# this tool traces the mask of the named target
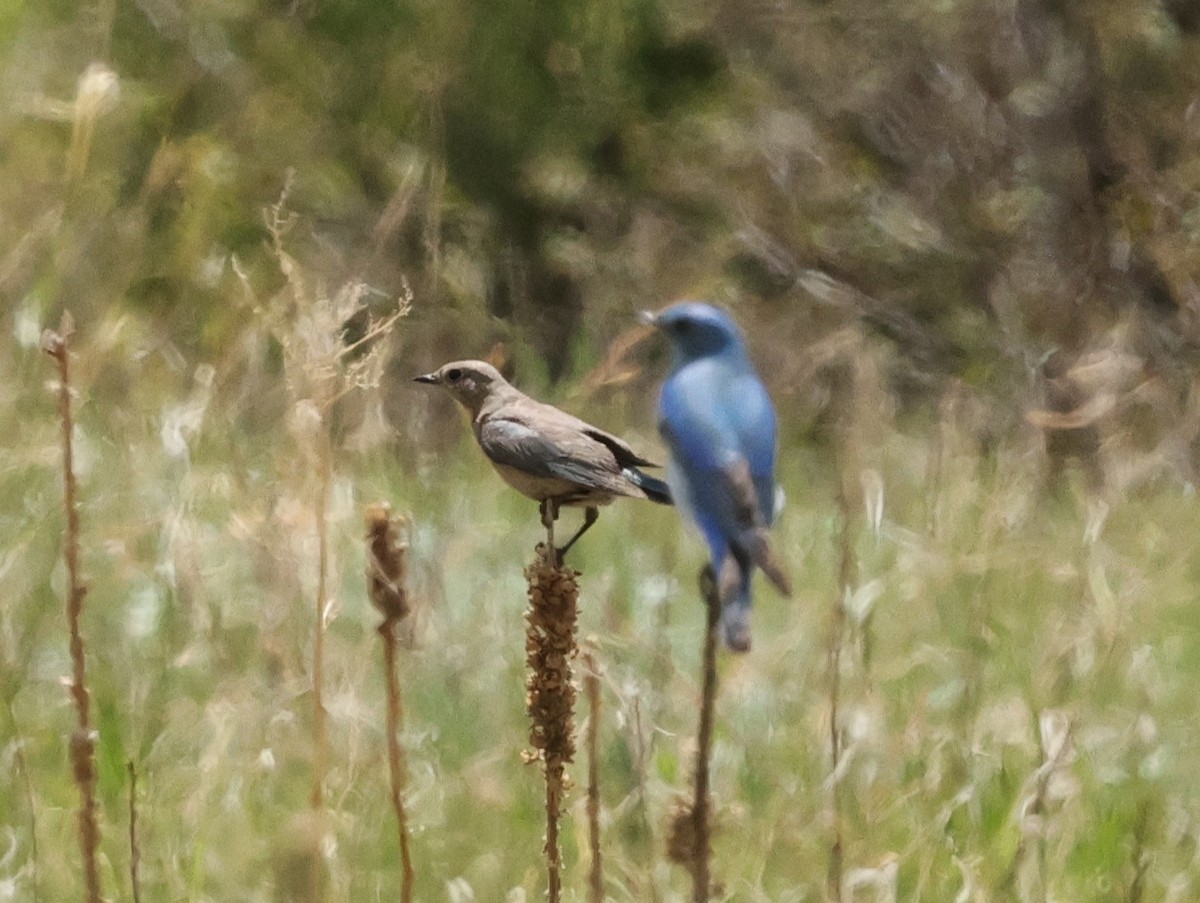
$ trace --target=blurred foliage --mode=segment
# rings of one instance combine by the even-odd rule
[[[125,894],[124,761],[139,765],[146,899],[280,900],[317,855],[339,900],[384,897],[399,883],[381,742],[382,690],[357,536],[360,504],[385,496],[414,515],[414,648],[405,663],[415,856],[421,899],[530,899],[539,893],[537,775],[522,771],[520,564],[538,533],[533,507],[485,470],[451,404],[409,388],[408,378],[454,357],[489,355],[529,389],[654,450],[651,403],[663,353],[633,330],[633,311],[690,294],[734,309],[782,409],[783,548],[805,577],[792,608],[762,592],[753,656],[725,662],[714,775],[720,818],[715,861],[734,899],[780,902],[820,897],[830,839],[826,650],[836,587],[837,484],[856,512],[841,730],[846,738],[841,817],[848,885],[904,899],[1194,899],[1197,883],[1196,565],[1183,537],[1194,523],[1200,392],[1194,373],[1200,329],[1200,3],[1195,0],[815,0],[804,2],[301,0],[10,0],[0,6],[0,407],[0,757],[0,820],[11,843],[0,863],[0,899],[69,899],[75,892],[62,628],[57,426],[37,336],[68,307],[76,318],[79,464],[108,887]],[[580,549],[582,630],[595,633],[611,712],[602,727],[606,869],[613,897],[641,901],[683,892],[661,857],[662,818],[687,773],[700,619],[689,594],[699,554],[665,509],[613,506]],[[338,447],[331,515],[339,586],[330,630],[331,826],[307,820],[314,523],[307,460],[294,440],[286,303],[345,296],[369,307],[364,317],[320,325],[322,348],[351,343],[411,299],[384,387],[341,397],[327,412]],[[272,237],[271,211],[286,189],[287,229]],[[579,829],[568,832],[567,863],[582,876]]]
[[[149,316],[161,336],[187,354],[210,357],[237,334],[234,263],[263,289],[277,279],[260,214],[295,170],[294,208],[306,218],[309,260],[332,279],[356,278],[394,296],[408,280],[422,312],[406,356],[420,366],[501,343],[530,370],[558,379],[589,367],[637,309],[689,293],[712,297],[771,327],[761,341],[785,388],[800,379],[805,348],[846,326],[880,337],[895,349],[887,380],[903,403],[929,404],[958,382],[1017,411],[1046,392],[1042,361],[1057,351],[1065,374],[1082,354],[1115,348],[1132,356],[1134,371],[1102,391],[1120,393],[1153,382],[1173,417],[1188,406],[1197,334],[1198,186],[1200,14],[1195,3],[1017,0],[691,4],[646,0],[615,3],[201,2],[12,4],[0,22],[8,103],[0,115],[0,146],[8,178],[0,190],[0,298],[49,320],[68,303],[85,323],[114,308]]]

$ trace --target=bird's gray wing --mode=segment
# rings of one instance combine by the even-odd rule
[[[537,409],[539,424],[552,423],[560,429],[576,431],[607,447],[620,467],[634,467],[638,466],[657,467],[662,465],[642,457],[622,439],[570,414],[540,402],[533,402]],[[530,407],[525,413],[532,413],[532,404]]]
[[[659,467],[660,465],[637,454],[626,442],[611,434],[590,425],[584,423],[586,434],[609,448],[618,464],[623,467],[638,466]]]
[[[485,454],[493,461],[535,477],[562,479],[586,487],[625,494],[628,489],[614,454],[608,446],[569,424],[550,418],[534,425],[522,419],[494,416],[480,424],[478,430],[479,443]]]

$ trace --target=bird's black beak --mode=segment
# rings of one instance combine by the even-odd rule
[[[412,381],[425,384],[437,384],[439,380],[436,374],[430,373],[417,376]]]
[[[637,318],[639,322],[645,325],[656,327],[658,326],[658,321],[657,314],[652,311],[646,310],[642,310],[637,313]]]

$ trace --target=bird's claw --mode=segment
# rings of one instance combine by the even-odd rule
[[[547,559],[549,563],[556,567],[562,567],[567,547],[556,547],[548,545],[545,541],[537,543],[535,547],[535,555]]]

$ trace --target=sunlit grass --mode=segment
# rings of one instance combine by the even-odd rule
[[[1167,479],[1108,499],[1107,516],[1073,475],[1060,487],[1045,486],[1036,442],[1014,437],[985,456],[947,438],[954,426],[892,426],[859,460],[881,476],[884,506],[878,534],[859,517],[839,710],[845,745],[840,793],[848,899],[998,899],[1190,899],[1198,874],[1194,851],[1200,796],[1200,725],[1194,712],[1200,648],[1191,535],[1200,528],[1194,497]],[[101,381],[104,354],[123,354],[142,339],[132,323],[101,347],[81,336],[79,418],[85,574],[92,588],[85,624],[97,722],[104,884],[110,897],[128,895],[126,760],[138,765],[143,899],[280,900],[319,836],[305,819],[310,782],[314,516],[294,478],[289,438],[266,421],[240,429],[237,409],[217,392],[188,437],[185,457],[170,457],[162,442],[164,413],[194,391],[187,372],[166,379],[149,358],[121,398]],[[395,898],[401,873],[388,786],[376,613],[366,601],[360,528],[363,505],[384,497],[414,518],[410,587],[419,606],[413,648],[402,653],[409,810],[418,899],[537,900],[543,892],[541,780],[520,758],[529,741],[524,696],[523,568],[541,534],[535,505],[506,488],[485,465],[465,430],[439,454],[417,451],[407,443],[338,454],[330,511],[336,617],[327,635],[328,803],[334,842],[315,850],[329,868],[333,900]],[[823,447],[787,446],[780,473],[789,498],[777,531],[798,587],[790,602],[758,586],[753,653],[723,657],[712,775],[716,814],[714,873],[730,899],[774,902],[823,898],[831,829],[826,654],[837,576],[836,462]],[[688,879],[663,856],[667,812],[689,781],[704,613],[693,582],[704,553],[666,508],[616,503],[573,554],[581,576],[580,628],[603,666],[600,771],[607,893],[615,900],[684,899]],[[61,518],[53,399],[36,349],[17,349],[2,367],[0,425],[11,439],[0,448],[0,680],[5,768],[0,803],[11,851],[0,864],[0,888],[13,900],[77,898],[80,878],[66,745],[73,719],[60,678],[70,670],[62,628]],[[568,898],[585,894],[583,761],[562,824]]]

